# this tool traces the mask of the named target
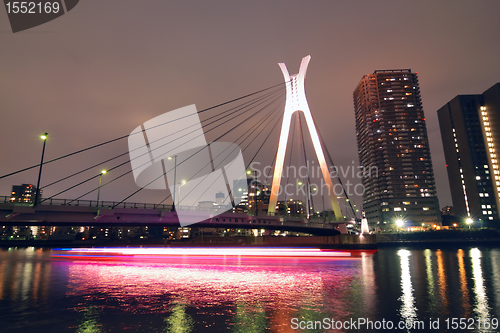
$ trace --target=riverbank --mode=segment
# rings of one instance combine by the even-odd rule
[[[362,235],[356,235],[352,234],[331,236],[303,236],[299,237],[263,236],[256,237],[250,236],[233,237],[203,236],[180,240],[165,240],[161,239],[145,240],[84,240],[8,240],[0,241],[0,247],[48,247],[52,248],[69,247],[116,247],[120,246],[137,247],[170,246],[169,247],[179,246],[194,247],[203,246],[216,247],[233,246],[252,247],[256,246],[283,247],[317,247],[333,249],[374,249],[384,247],[428,247],[433,248],[446,246],[451,247],[488,245],[493,246],[500,245],[500,232],[494,229],[459,229],[457,230],[442,230],[418,232],[390,233],[382,233]]]

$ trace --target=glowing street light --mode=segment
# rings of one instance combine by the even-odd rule
[[[397,227],[401,228],[402,227],[404,226],[404,220],[400,219],[397,219],[395,222]]]
[[[469,217],[469,218],[466,219],[466,223],[469,227],[469,229],[470,229],[473,222],[473,219]]]
[[[39,198],[40,192],[40,182],[41,178],[42,170],[43,163],[45,150],[48,133],[47,132],[40,136],[43,141],[43,145],[41,159],[37,184],[36,190],[35,199],[33,206],[37,206]]]
[[[102,170],[99,176],[99,184],[98,189],[97,202],[97,206],[99,206],[100,195],[101,183],[102,175],[106,174],[107,172],[106,170]]]
[[[174,187],[172,195],[173,203],[173,207],[175,211],[175,203],[176,181],[176,175],[177,159],[177,155],[173,155],[175,156],[168,156],[168,158],[166,159],[170,160],[174,159]]]
[[[178,199],[177,206],[180,206],[181,196],[181,187],[187,183],[188,182],[184,179],[179,183],[178,190]]]

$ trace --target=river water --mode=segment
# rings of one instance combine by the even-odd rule
[[[445,247],[440,249],[385,248],[370,256],[350,259],[345,258],[326,261],[283,259],[250,261],[234,259],[195,260],[190,259],[151,263],[116,261],[76,261],[51,258],[51,249],[31,248],[0,249],[0,332],[271,332],[500,332],[500,247],[474,247],[452,248]]]

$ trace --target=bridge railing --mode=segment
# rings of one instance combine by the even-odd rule
[[[172,210],[172,205],[160,204],[144,203],[140,203],[124,202],[120,203],[111,201],[107,201],[85,200],[61,199],[49,198],[51,199],[42,199],[39,205],[54,205],[69,206],[92,207],[98,207],[107,208],[111,207],[120,208],[126,208],[149,209]],[[28,203],[12,202],[10,196],[0,196],[0,203],[11,203],[15,205],[24,206],[28,206],[32,203]]]
[[[156,209],[166,211],[172,211],[172,205],[161,204],[143,203],[124,202],[120,203],[112,201],[83,200],[65,199],[43,199],[43,197],[39,205],[49,205],[70,206],[85,207],[108,208],[114,207],[119,208],[151,209]],[[277,216],[285,218],[306,219],[305,214],[298,214],[282,213],[276,212],[272,214],[268,215],[263,212],[259,212],[259,214],[245,212],[245,214],[258,217],[273,216]],[[323,217],[319,216],[311,215],[308,222],[322,222],[324,223],[335,222],[335,219],[333,215]],[[29,203],[11,202],[11,196],[0,196],[0,203],[9,203],[18,206],[29,206],[33,204]],[[183,211],[204,211],[205,209],[201,207],[185,206],[182,205],[177,208]],[[225,211],[214,211],[217,214],[226,212]]]

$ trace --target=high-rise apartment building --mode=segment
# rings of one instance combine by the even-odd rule
[[[36,194],[36,188],[34,185],[28,184],[24,184],[20,185],[13,185],[12,188],[10,200],[11,202],[22,203],[34,203],[35,198]],[[40,190],[39,201],[40,203],[41,196],[43,192],[44,191]]]
[[[423,226],[432,226],[440,223],[440,213],[435,184],[424,114],[421,99],[417,74],[408,69],[401,70],[377,70],[372,74],[364,75],[353,93],[356,122],[356,132],[360,165],[368,170],[378,169],[377,173],[370,172],[363,180],[364,188],[363,207],[370,226],[385,229],[394,227]]]
[[[481,221],[486,225],[499,226],[500,186],[500,178],[497,151],[500,147],[500,83],[497,83],[482,94],[468,95],[458,95],[437,111],[438,115],[455,215],[459,222],[463,222],[470,218],[476,223]]]

